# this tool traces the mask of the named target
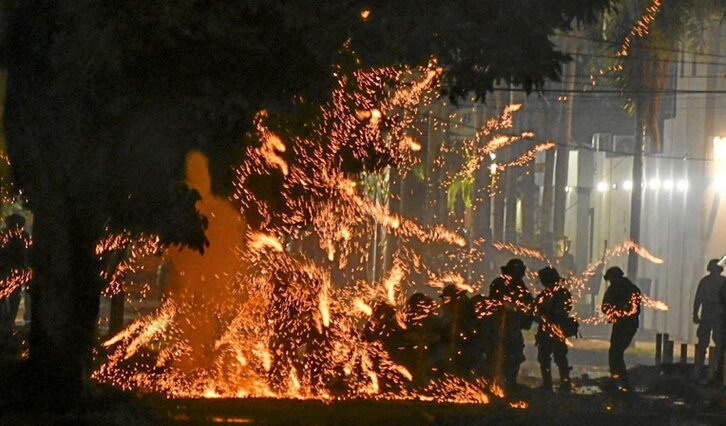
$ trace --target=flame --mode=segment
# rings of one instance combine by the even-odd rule
[[[275,237],[271,235],[257,232],[253,232],[249,234],[249,239],[248,246],[250,250],[257,251],[263,251],[269,249],[279,252],[283,252],[283,247],[280,241]]]
[[[441,69],[434,60],[424,67],[361,70],[341,78],[328,103],[322,106],[318,117],[308,127],[304,137],[274,130],[266,110],[255,115],[257,145],[249,144],[237,172],[231,201],[212,194],[205,157],[193,152],[188,159],[187,180],[202,196],[197,208],[209,219],[209,247],[205,254],[161,246],[156,237],[133,238],[128,234],[112,235],[100,242],[96,252],[100,257],[116,250],[138,251],[136,258],[163,251],[173,265],[163,304],[154,313],[140,318],[102,345],[109,355],[92,377],[123,388],[164,393],[170,397],[224,398],[263,397],[332,400],[347,398],[397,399],[485,404],[505,394],[499,386],[483,377],[459,377],[439,370],[414,385],[421,372],[396,356],[396,350],[385,341],[388,336],[409,331],[437,308],[433,300],[417,315],[401,307],[401,300],[416,286],[414,277],[436,288],[451,284],[471,294],[482,284],[456,266],[477,260],[481,250],[457,232],[438,224],[424,225],[392,211],[388,205],[369,193],[365,182],[357,182],[344,167],[342,157],[366,161],[372,154],[390,157],[404,174],[421,160],[416,155],[422,148],[412,135],[422,111],[438,92]],[[498,149],[534,136],[531,132],[503,136],[498,132],[513,128],[513,116],[522,106],[512,103],[463,144],[477,161],[466,162],[457,175],[469,176]],[[368,277],[367,262],[381,258],[371,251],[371,235],[380,231],[397,240],[375,278]],[[477,318],[486,318],[504,302],[525,313],[531,309],[518,300],[485,300],[475,307]],[[443,271],[430,265],[421,248],[433,243],[443,248]],[[515,161],[501,165],[501,170],[531,161],[532,152],[552,148],[548,143],[539,145]],[[254,182],[269,182],[275,197],[272,201],[256,193]],[[633,244],[627,247],[646,257],[648,252]],[[499,245],[499,250],[523,250],[513,245]],[[242,220],[243,215],[256,218],[253,226]],[[365,335],[375,326],[380,335]],[[422,352],[431,350],[426,344],[419,345]],[[532,249],[527,255],[544,257]]]
[[[354,298],[354,305],[359,311],[363,313],[367,316],[371,316],[373,312],[372,308],[361,299],[360,298],[356,298],[355,300]]]

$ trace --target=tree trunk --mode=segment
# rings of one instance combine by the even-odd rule
[[[567,68],[568,72],[566,84],[567,101],[561,105],[565,110],[565,122],[563,126],[562,139],[556,149],[556,165],[555,176],[554,199],[553,232],[556,239],[564,238],[566,203],[566,189],[568,177],[569,156],[570,142],[572,138],[573,103],[576,66],[574,59]]]
[[[505,186],[504,193],[506,197],[505,206],[505,219],[504,240],[508,243],[517,243],[517,238],[516,226],[517,220],[517,204],[518,194],[516,182],[519,175],[519,170],[516,168],[511,168],[505,171]],[[507,147],[509,161],[517,157],[514,146]]]
[[[125,297],[126,296],[125,292],[122,288],[118,293],[114,294],[111,298],[109,319],[108,338],[113,336],[123,329],[124,323]]]
[[[645,127],[642,122],[640,114],[636,112],[636,151],[633,158],[632,182],[633,182],[631,197],[630,234],[630,240],[636,243],[640,243],[640,232],[643,184],[643,160],[644,156],[646,139],[645,134]],[[637,279],[638,271],[638,255],[635,251],[631,250],[628,255],[627,276],[634,281]]]
[[[553,184],[555,161],[555,149],[550,149],[545,152],[545,166],[543,180],[543,187],[541,211],[539,232],[541,236],[552,231],[553,201]],[[555,118],[548,114],[549,118],[547,121],[547,125]],[[550,138],[549,133],[547,131],[547,137]]]
[[[28,397],[37,404],[67,410],[72,408],[82,394],[90,374],[100,296],[99,267],[95,254],[95,245],[102,229],[98,212],[94,206],[102,189],[89,176],[102,173],[102,165],[97,160],[98,141],[91,142],[80,129],[77,105],[71,95],[73,88],[63,86],[51,58],[51,40],[57,36],[58,3],[51,1],[37,1],[22,4],[12,16],[8,31],[7,91],[4,116],[8,150],[15,183],[27,193],[34,214],[33,239],[30,262],[34,275],[31,285],[32,325],[29,340],[29,364]]]
[[[29,344],[31,370],[35,379],[33,389],[40,401],[63,407],[72,406],[82,394],[91,371],[92,352],[95,341],[96,325],[99,308],[100,286],[97,261],[94,253],[96,237],[89,212],[73,211],[73,203],[60,202],[55,205],[61,209],[53,209],[51,205],[38,206],[35,211],[33,256],[31,262],[34,272],[32,287],[32,326]]]

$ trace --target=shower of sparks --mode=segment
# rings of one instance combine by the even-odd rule
[[[362,162],[374,155],[389,158],[404,172],[420,161],[415,155],[423,148],[410,130],[420,110],[434,99],[441,70],[434,62],[424,68],[377,69],[342,78],[328,105],[324,106],[310,136],[285,140],[267,124],[268,114],[261,111],[255,120],[260,145],[248,148],[246,160],[237,170],[234,199],[242,205],[242,212],[255,211],[261,219],[255,229],[250,229],[238,256],[243,265],[224,301],[207,306],[218,327],[203,353],[181,329],[189,307],[170,296],[154,315],[141,318],[104,344],[110,356],[93,377],[126,388],[144,388],[176,397],[242,397],[255,396],[330,399],[355,397],[485,403],[500,393],[495,386],[481,379],[469,380],[444,374],[418,387],[408,386],[415,376],[408,369],[394,360],[380,341],[367,339],[360,331],[361,320],[376,329],[376,320],[403,330],[416,318],[402,309],[412,273],[425,274],[433,287],[453,283],[460,291],[473,292],[476,288],[458,273],[435,274],[407,244],[436,243],[459,249],[469,246],[466,238],[440,225],[422,225],[389,211],[388,206],[366,196],[357,182],[344,172],[342,160],[348,155]],[[380,282],[361,281],[359,265],[368,257],[368,236],[376,225],[398,238],[403,245],[393,255],[393,262]],[[280,180],[280,205],[274,208],[248,185],[261,176]],[[500,118],[491,120],[477,137],[485,138],[497,129],[511,127],[511,115],[520,106],[508,106]],[[111,236],[98,245],[98,254],[127,249],[135,244],[122,236]],[[515,142],[521,137],[493,137],[479,150],[484,159],[497,149]],[[330,267],[346,267],[349,282],[333,284]],[[147,242],[141,245],[143,253],[152,253],[161,248]],[[119,267],[111,278],[124,274]]]
[[[364,185],[344,169],[346,158],[363,163],[379,157],[390,159],[403,175],[421,161],[417,154],[423,150],[414,128],[428,105],[435,99],[442,70],[434,61],[422,68],[386,68],[362,71],[343,77],[305,136],[280,136],[287,133],[275,129],[267,112],[259,112],[254,121],[258,143],[248,146],[244,162],[237,169],[233,198],[241,207],[240,215],[258,217],[235,248],[239,269],[213,291],[207,289],[211,282],[188,281],[187,286],[166,295],[156,312],[140,318],[103,344],[107,359],[92,377],[126,389],[139,389],[163,393],[171,397],[235,398],[240,397],[275,397],[328,400],[347,398],[398,399],[484,404],[505,395],[499,386],[483,377],[460,377],[432,369],[424,383],[415,383],[420,372],[405,366],[385,343],[387,337],[419,325],[429,313],[436,317],[440,304],[432,299],[410,307],[405,300],[416,285],[415,276],[434,289],[452,285],[461,293],[476,293],[483,285],[483,277],[474,279],[456,269],[462,263],[481,261],[483,239],[470,244],[464,236],[441,225],[423,225],[391,211],[387,204],[365,192]],[[529,131],[512,136],[499,133],[513,127],[513,116],[522,106],[509,104],[500,116],[489,119],[462,148],[470,154],[461,169],[443,180],[469,176],[489,161],[497,150],[535,136]],[[102,258],[120,250],[125,256],[118,266],[102,273],[112,293],[140,258],[164,250],[155,237],[132,238],[124,234],[110,235],[98,244],[97,253]],[[397,240],[388,264],[383,264],[377,281],[366,277],[366,264],[370,260],[371,238],[379,229]],[[489,318],[504,302],[529,315],[532,307],[517,299],[501,301],[485,298],[474,305],[477,319]],[[430,265],[420,249],[422,245],[446,247],[442,269]],[[548,142],[537,145],[518,158],[500,165],[501,170],[530,163],[535,153],[555,146]],[[542,252],[496,242],[494,249],[546,261]],[[267,200],[254,186],[262,180],[276,186],[279,197]],[[636,245],[627,244],[623,248],[657,259]],[[586,277],[566,283],[582,285]],[[526,404],[514,402],[512,408],[527,408]],[[561,336],[559,328],[552,326],[552,333]],[[431,350],[423,344],[418,351]]]
[[[143,235],[134,237],[128,233],[112,233],[107,230],[106,237],[99,241],[96,246],[95,253],[107,265],[99,273],[105,284],[104,295],[108,296],[117,294],[123,290],[124,283],[128,275],[138,272],[142,260],[152,255],[157,256],[162,254],[165,248],[157,236],[147,236]]]
[[[545,257],[539,250],[522,247],[514,244],[501,242],[493,242],[493,247],[499,251],[507,251],[516,257],[521,257],[534,259],[544,261]]]
[[[513,128],[513,115],[522,109],[522,104],[511,104],[506,106],[501,116],[488,119],[484,127],[475,132],[474,136],[456,143],[457,147],[442,145],[441,154],[434,162],[440,167],[444,166],[447,156],[453,153],[463,156],[462,166],[449,173],[441,183],[442,188],[448,186],[457,179],[472,178],[475,172],[482,167],[488,167],[491,156],[498,150],[520,141],[528,141],[535,137],[534,133],[527,131],[514,135],[500,133]],[[502,164],[496,164],[496,171],[500,172],[509,167],[523,166],[533,161],[537,153],[555,147],[555,143],[547,142],[537,145],[532,149],[509,162]]]
[[[14,292],[15,290],[28,283],[29,283],[32,278],[32,270],[28,268],[23,270],[13,269],[0,281],[0,299],[8,296]]]
[[[656,16],[662,5],[661,0],[652,0],[651,4],[647,7],[645,11],[637,21],[624,41],[617,55],[621,57],[625,57],[629,55],[631,43],[634,38],[645,38],[650,32],[650,27],[655,20]]]
[[[20,288],[28,284],[32,278],[32,271],[29,267],[25,269],[11,269],[0,280],[0,299],[7,297]],[[22,243],[22,247],[26,250],[32,246],[32,238],[20,228],[6,229],[0,232],[0,249],[4,248],[12,240],[18,240]]]
[[[607,261],[633,251],[642,258],[655,264],[663,264],[665,260],[656,256],[643,247],[629,240],[606,251],[602,259],[589,264],[580,274],[564,277],[565,286],[569,289],[575,299],[579,299],[590,290],[590,282],[595,279],[602,280],[601,274]],[[528,260],[543,261],[555,266],[554,260],[547,259],[540,251],[502,242],[495,242],[491,245],[499,251],[507,251],[513,256]],[[668,306],[665,302],[652,299],[645,295],[641,295],[640,302],[641,306],[658,311],[668,311]],[[581,323],[594,324],[602,324],[607,322],[607,317],[597,317],[577,318]],[[527,277],[529,282],[538,282],[537,271],[527,271]],[[563,336],[559,336],[562,341],[567,341]]]
[[[608,74],[620,72],[624,69],[624,63],[622,59],[629,56],[631,47],[634,39],[638,38],[643,39],[650,33],[651,28],[662,5],[662,0],[653,0],[633,26],[628,34],[624,39],[622,44],[616,55],[620,60],[615,64],[609,67],[605,70],[602,69],[597,72],[597,75],[590,75],[590,79],[592,86],[597,85],[597,78]]]

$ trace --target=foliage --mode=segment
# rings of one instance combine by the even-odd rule
[[[447,207],[449,211],[454,211],[457,199],[460,195],[465,207],[471,207],[474,185],[474,180],[472,176],[457,176],[455,180],[447,187]]]
[[[605,49],[605,55],[612,58],[604,61],[603,69],[608,69],[613,85],[622,93],[623,109],[630,115],[638,114],[640,122],[653,137],[656,151],[660,151],[660,138],[657,121],[667,77],[667,65],[676,60],[682,49],[700,51],[713,20],[723,16],[726,12],[726,0],[680,0],[664,1],[653,15],[653,20],[647,23],[647,31],[640,34],[632,34],[647,13],[646,8],[648,2],[638,2],[620,0],[613,11],[604,14],[603,18],[604,38],[614,42]],[[628,52],[623,54],[624,40],[629,40]]]

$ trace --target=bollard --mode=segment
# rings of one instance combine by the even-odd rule
[[[674,351],[674,343],[672,340],[668,340],[664,342],[663,359],[663,364],[671,364],[673,363]]]
[[[708,381],[713,380],[714,376],[715,376],[716,368],[715,364],[716,362],[716,349],[713,345],[708,348]]]
[[[697,368],[702,366],[702,362],[704,362],[698,358],[698,352],[700,348],[700,345],[697,343],[694,347],[695,351],[694,352],[694,364]]]
[[[655,365],[657,366],[661,364],[662,358],[662,339],[663,335],[661,333],[657,333],[656,335],[655,356]]]
[[[700,346],[698,343],[694,345],[694,359],[693,378],[696,380],[700,380],[702,373],[704,359],[699,359],[698,353],[699,353]]]
[[[684,365],[687,364],[687,358],[688,344],[686,343],[681,343],[680,350],[680,363]]]

